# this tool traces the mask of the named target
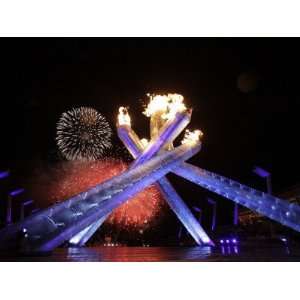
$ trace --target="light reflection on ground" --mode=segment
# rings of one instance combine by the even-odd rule
[[[250,261],[300,261],[300,247],[288,247],[285,245],[267,245],[243,246],[236,245],[232,246],[218,246],[213,248],[209,247],[102,247],[80,248],[62,248],[56,249],[50,256],[38,256],[16,257],[12,256],[6,257],[0,257],[0,261],[69,261],[73,262],[84,261],[95,261],[99,262],[103,261],[114,262],[118,261],[125,262],[129,261],[134,262],[173,261]]]

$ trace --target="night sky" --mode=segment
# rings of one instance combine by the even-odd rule
[[[56,123],[61,113],[73,107],[84,106],[91,106],[106,116],[112,127],[114,127],[118,106],[129,106],[134,128],[142,138],[148,134],[148,119],[141,114],[143,102],[147,102],[146,93],[180,93],[185,97],[187,105],[194,109],[190,129],[200,128],[204,133],[203,147],[201,152],[191,160],[194,164],[260,189],[265,189],[264,182],[252,174],[253,165],[259,165],[272,173],[274,191],[279,192],[292,185],[299,183],[299,123],[297,106],[299,99],[300,49],[297,39],[277,38],[251,38],[143,39],[110,39],[100,38],[92,39],[18,38],[2,39],[0,41],[1,79],[1,168],[9,167],[17,172],[30,172],[32,162],[39,160],[51,163],[59,159],[55,142]],[[185,198],[195,198],[194,193],[198,188],[188,186],[180,180],[172,178]]]

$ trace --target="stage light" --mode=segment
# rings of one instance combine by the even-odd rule
[[[18,195],[24,192],[25,190],[22,188],[18,189],[17,189],[9,193],[10,196],[13,197]]]
[[[220,242],[222,245],[224,242],[224,240],[221,239]]]
[[[228,245],[230,242],[230,240],[227,239],[226,242]]]
[[[10,172],[8,171],[4,171],[0,172],[0,179],[3,179],[9,176],[10,174]]]
[[[232,239],[232,243],[236,244],[237,242],[237,240],[236,239]]]

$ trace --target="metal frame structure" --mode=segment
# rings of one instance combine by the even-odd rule
[[[191,110],[183,110],[176,113],[174,117],[164,122],[160,122],[160,115],[155,115],[151,121],[151,141],[145,146],[132,129],[130,124],[117,123],[118,136],[135,159],[128,170],[76,196],[45,209],[41,210],[19,222],[6,227],[0,231],[0,249],[15,248],[20,247],[24,251],[32,252],[37,251],[50,251],[66,242],[80,246],[84,245],[101,225],[113,210],[128,200],[137,193],[152,184],[156,183],[171,208],[198,245],[213,245],[212,241],[205,232],[195,217],[165,176],[171,172],[202,187],[272,219],[295,230],[300,231],[300,206],[288,202],[248,187],[230,179],[189,164],[185,161],[200,151],[202,143],[198,140],[192,140],[174,148],[172,143],[188,124],[191,118]]]

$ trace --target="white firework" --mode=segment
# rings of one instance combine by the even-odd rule
[[[102,157],[108,149],[112,146],[111,141],[112,131],[104,116],[103,116],[93,108],[83,107],[78,108],[74,108],[62,114],[57,124],[57,132],[56,139],[58,148],[64,157],[69,160],[96,160]]]

